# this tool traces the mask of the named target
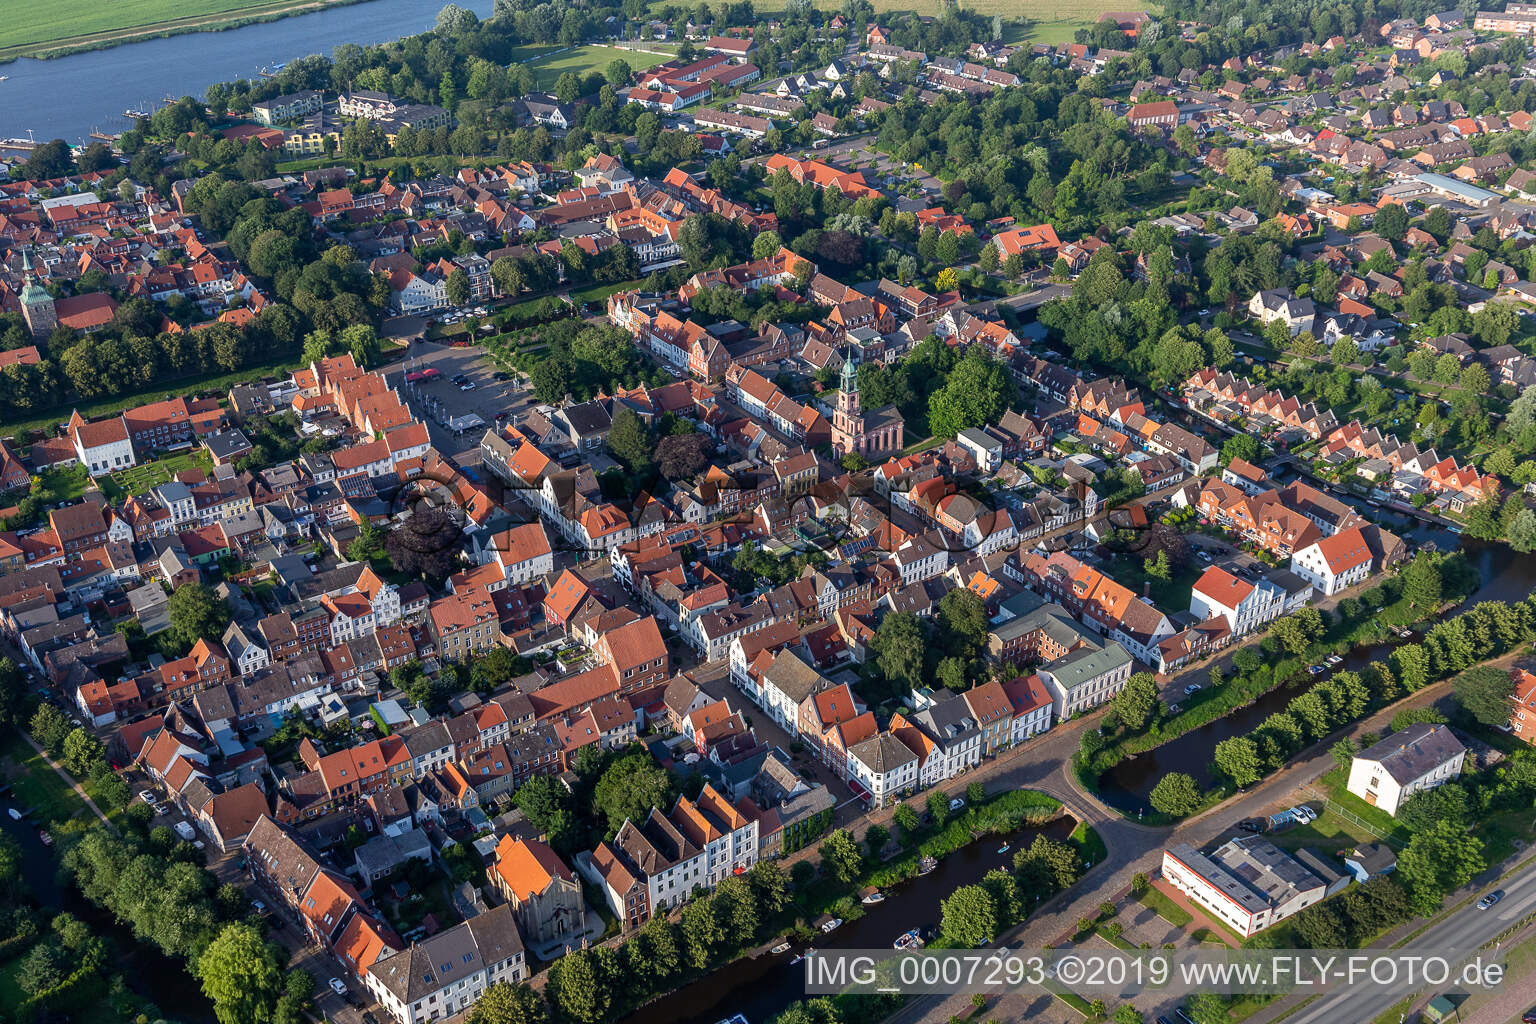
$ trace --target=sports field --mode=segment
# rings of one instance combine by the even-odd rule
[[[520,47],[514,53],[514,62],[526,64],[534,73],[538,89],[551,89],[560,75],[568,71],[583,75],[593,71],[604,72],[614,59],[623,59],[634,71],[639,72],[671,59],[676,46],[666,43],[646,43],[644,51],[594,44],[572,48],[552,47]]]
[[[140,38],[212,29],[247,20],[301,13],[356,0],[112,0],[9,0],[3,5],[5,17],[0,18],[0,59],[103,47]]]

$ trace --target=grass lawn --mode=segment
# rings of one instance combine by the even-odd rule
[[[591,44],[560,52],[546,59],[538,56],[536,52],[541,49],[551,50],[559,48],[526,47],[521,49],[534,51],[532,57],[525,56],[520,59],[533,70],[537,87],[546,90],[551,89],[561,74],[570,71],[580,76],[595,71],[604,72],[614,59],[622,59],[637,73],[669,60],[671,53],[650,53],[597,44]],[[663,44],[646,44],[648,49],[664,49]]]
[[[1139,594],[1149,583],[1151,597],[1159,608],[1188,608],[1193,587],[1200,577],[1202,571],[1192,566],[1187,566],[1175,572],[1166,580],[1149,575],[1144,569],[1144,559],[1132,553],[1117,554],[1108,569],[1108,574],[1128,588]]]
[[[230,22],[319,8],[351,0],[134,0],[130,2],[102,3],[97,0],[50,0],[46,3],[7,3],[5,20],[0,25],[0,60],[47,51],[106,45],[134,36],[153,35],[212,28]]]
[[[1355,822],[1326,808],[1316,821],[1306,825],[1293,826],[1271,835],[1271,840],[1278,846],[1290,852],[1305,846],[1329,853],[1351,849],[1358,844],[1376,842],[1376,836]]]
[[[70,786],[52,768],[17,732],[12,729],[0,744],[0,771],[13,788],[8,802],[34,810],[36,817],[32,819],[48,827],[82,813],[88,813],[83,802]]]
[[[1379,830],[1381,834],[1405,844],[1410,836],[1392,816],[1381,810],[1368,804],[1362,799],[1346,789],[1348,778],[1347,770],[1341,767],[1331,770],[1322,777],[1320,784],[1328,793],[1330,799],[1340,807],[1361,819],[1368,825]]]
[[[1107,858],[1107,849],[1100,835],[1088,823],[1079,823],[1069,837],[1069,842],[1074,845],[1090,866],[1102,863]]]
[[[1193,916],[1157,889],[1149,886],[1143,894],[1136,898],[1142,905],[1148,907],[1170,924],[1178,928],[1186,928],[1193,920]]]
[[[16,1020],[16,1012],[21,1003],[26,998],[16,979],[22,963],[22,956],[17,956],[0,968],[0,1012],[6,1020]]]
[[[169,481],[180,471],[197,467],[211,473],[212,463],[208,455],[200,449],[193,449],[114,473],[103,479],[103,490],[111,500],[117,501],[123,496],[143,493],[150,488]]]
[[[597,284],[581,289],[571,291],[570,295],[573,301],[579,303],[593,302],[604,303],[611,294],[637,288],[644,282],[643,278],[623,282],[603,284]]]

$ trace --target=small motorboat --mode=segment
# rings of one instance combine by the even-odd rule
[[[1009,852],[1012,846],[1005,840],[997,851],[998,854],[1005,854]]]
[[[819,929],[824,933],[830,933],[842,925],[843,919],[836,917],[832,917],[822,922]]]
[[[930,856],[925,856],[921,858],[918,867],[918,875],[921,876],[929,874],[936,869],[938,863],[937,860]]]
[[[778,955],[788,951],[791,947],[790,943],[786,940],[781,940],[771,948],[770,952],[775,955]]]
[[[54,840],[47,830],[39,830],[39,839],[45,846],[50,847],[53,845]]]
[[[925,945],[918,928],[913,928],[899,936],[892,944],[894,949],[901,950],[918,949]]]
[[[877,904],[884,901],[886,898],[885,894],[876,887],[866,887],[861,893],[861,902],[866,905]]]
[[[18,821],[22,820],[23,815],[13,807],[8,807],[7,812],[12,820]]]

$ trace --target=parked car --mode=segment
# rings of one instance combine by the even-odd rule
[[[154,792],[147,790],[142,790],[138,795],[143,802],[151,806],[155,805],[157,801]]]
[[[965,799],[956,797],[958,798],[952,798],[949,802],[949,809],[952,811],[962,810],[966,806]]]
[[[255,899],[251,901],[251,906],[254,912],[257,916],[264,917],[267,915],[267,908],[263,901],[259,899]]]
[[[1193,683],[1186,686],[1184,689],[1185,695],[1191,695],[1202,690],[1201,684]]]
[[[1525,1012],[1521,1017],[1522,1024],[1536,1024],[1536,1007],[1533,1008]]]
[[[1478,910],[1485,910],[1490,908],[1496,904],[1502,899],[1504,894],[1502,890],[1494,890],[1478,900],[1476,905]]]
[[[345,997],[348,993],[348,989],[344,981],[338,977],[332,977],[329,981],[329,985],[333,992],[340,996]]]
[[[1242,831],[1258,834],[1265,830],[1265,822],[1261,819],[1252,818],[1241,821],[1238,826]]]
[[[177,821],[173,827],[176,834],[184,840],[190,842],[194,840],[196,836],[195,831],[190,823],[186,821]]]

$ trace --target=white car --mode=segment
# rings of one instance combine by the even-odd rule
[[[348,993],[348,989],[344,981],[338,977],[332,977],[329,981],[329,987],[339,996],[345,997]]]
[[[966,805],[964,799],[956,797],[950,800],[949,803],[949,810],[954,811],[962,810]]]
[[[153,792],[147,790],[138,792],[140,798],[144,803],[153,807],[156,803],[156,798]]]

